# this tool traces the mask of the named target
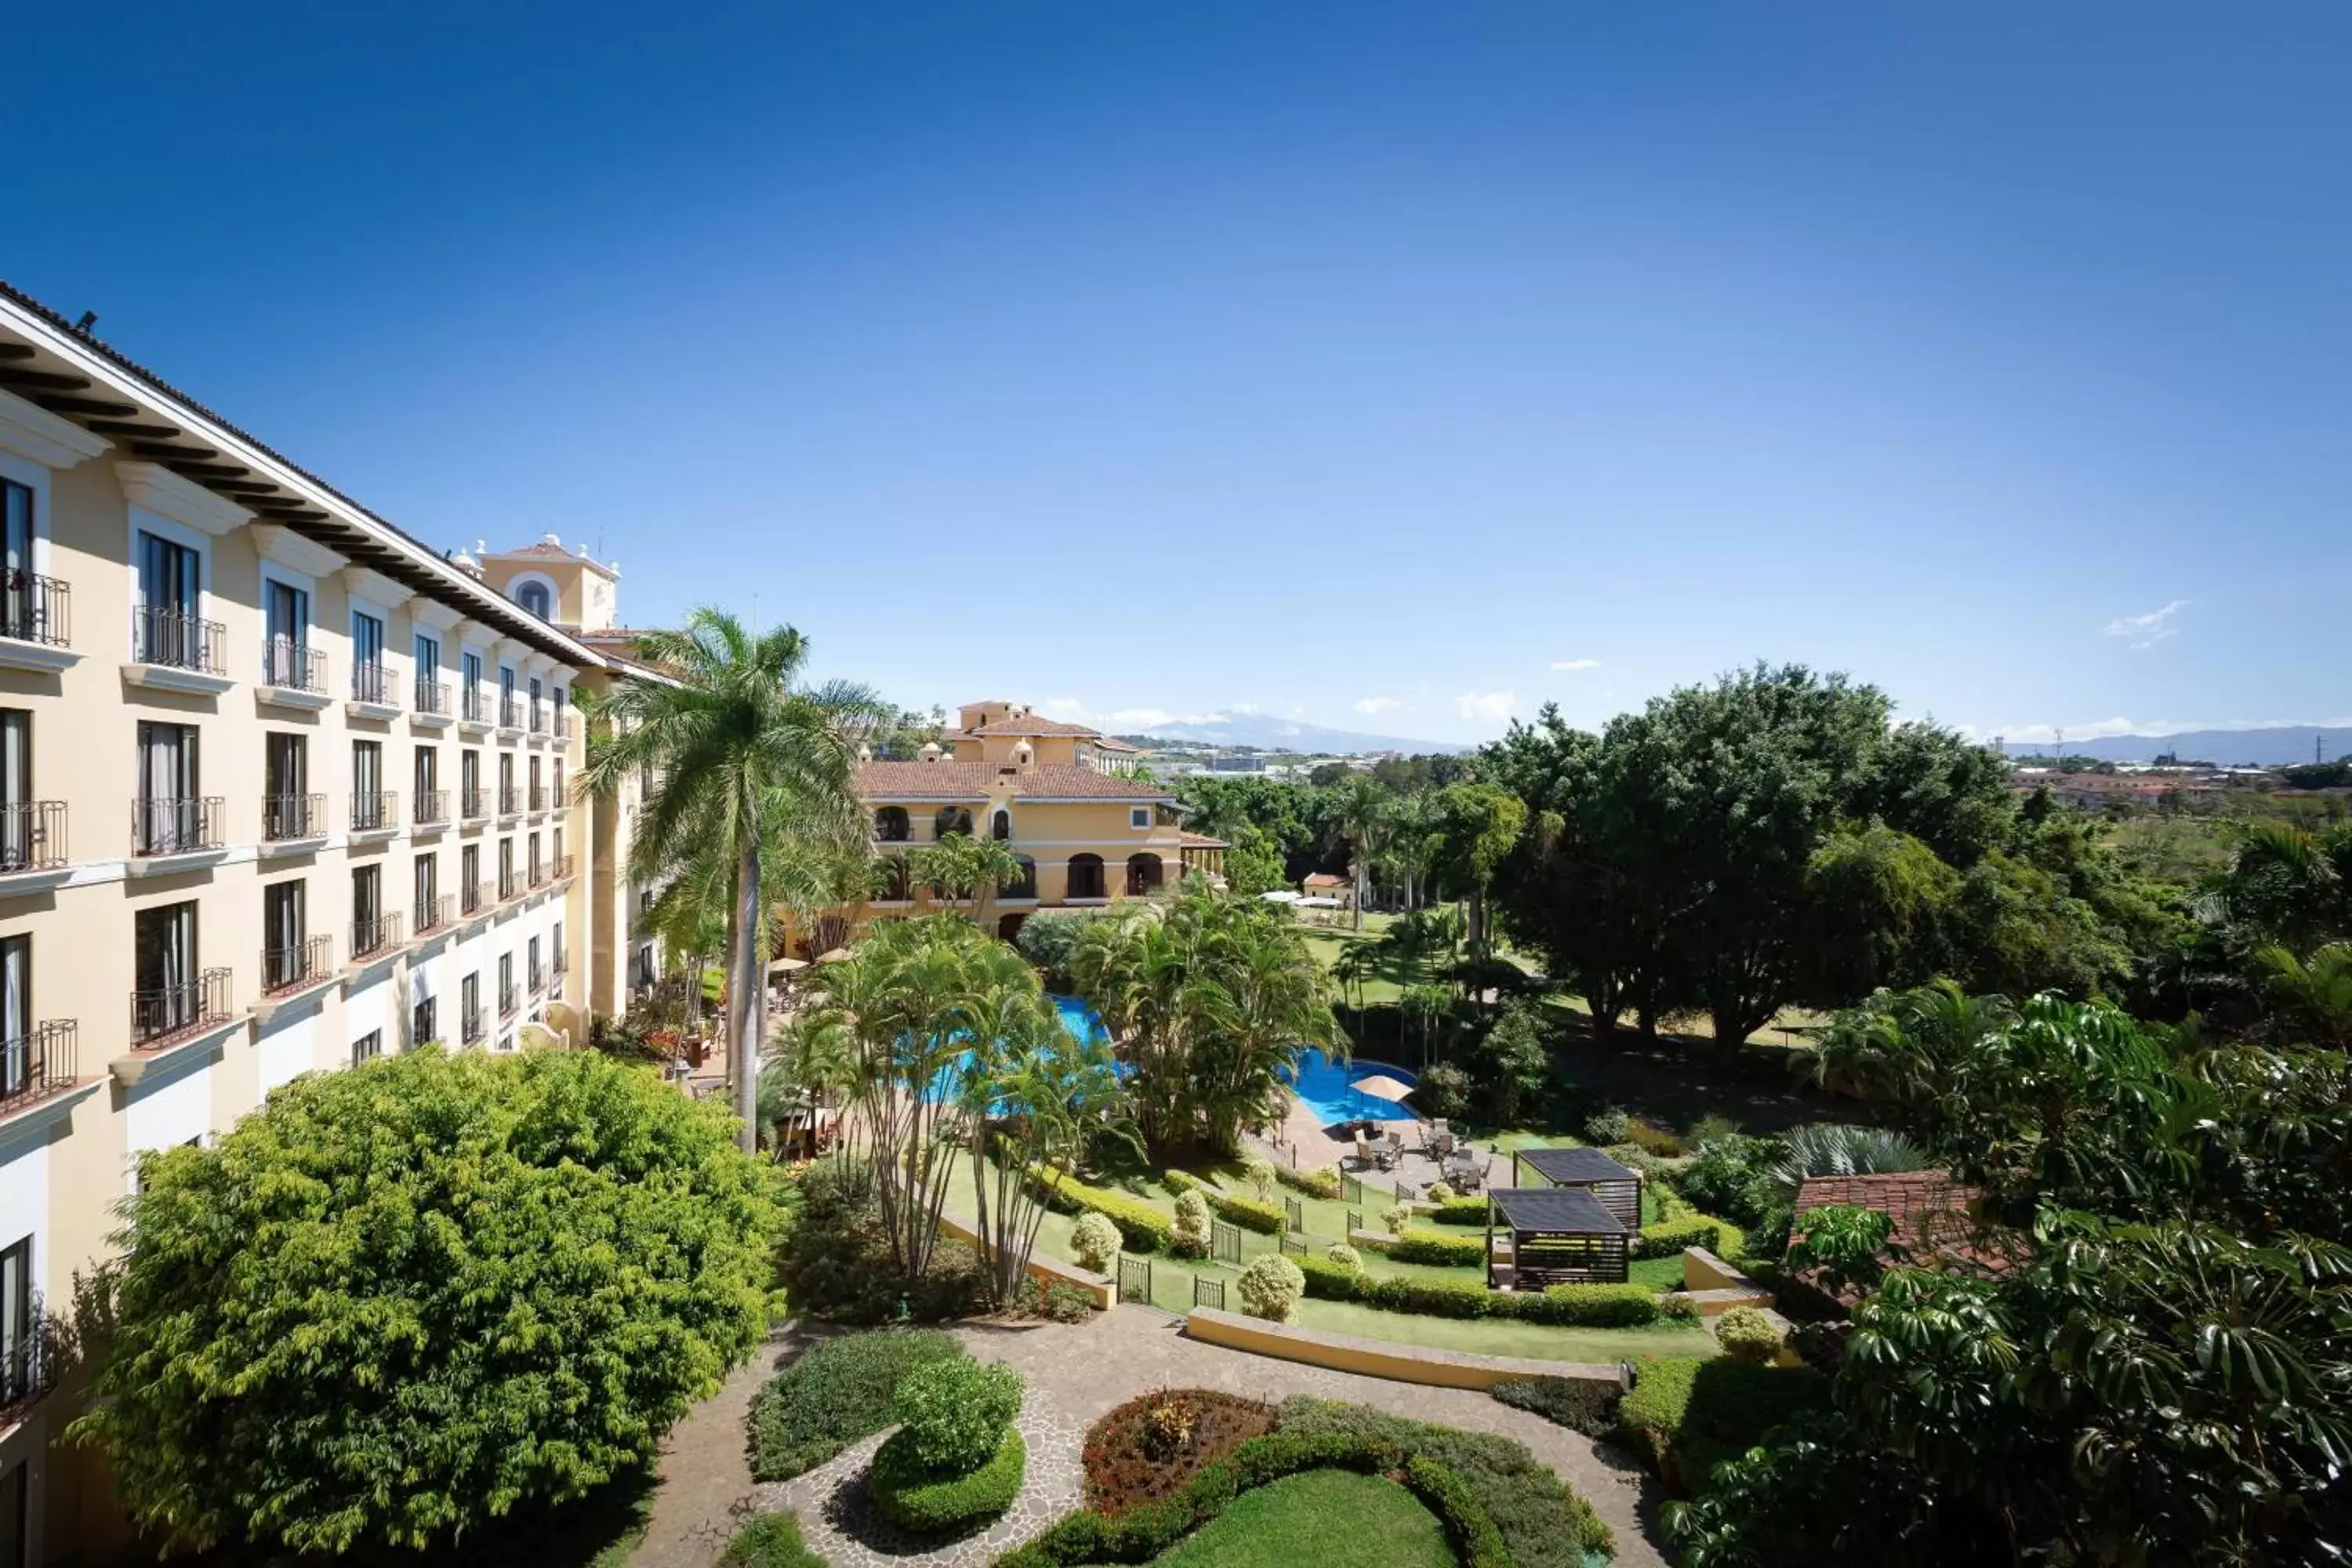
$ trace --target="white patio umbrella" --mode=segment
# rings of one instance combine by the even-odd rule
[[[1352,1081],[1349,1085],[1350,1089],[1376,1098],[1400,1102],[1412,1092],[1412,1087],[1387,1075],[1378,1074]]]

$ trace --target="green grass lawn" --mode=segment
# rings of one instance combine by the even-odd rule
[[[1289,1568],[1303,1563],[1345,1562],[1356,1568],[1451,1568],[1455,1560],[1437,1519],[1402,1486],[1382,1479],[1339,1470],[1318,1470],[1293,1476],[1245,1493],[1202,1530],[1154,1561],[1164,1568]]]

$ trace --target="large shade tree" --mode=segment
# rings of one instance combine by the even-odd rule
[[[767,877],[780,842],[802,844],[813,880],[836,876],[839,861],[865,852],[867,822],[853,786],[860,737],[894,714],[866,688],[847,682],[805,683],[808,642],[790,626],[755,634],[726,612],[703,606],[678,630],[644,633],[634,645],[635,657],[660,672],[660,679],[622,679],[588,704],[592,731],[581,789],[607,795],[640,772],[653,780],[636,820],[630,870],[647,880],[726,867],[730,1069],[744,1148],[756,1148],[756,1079],[774,890]]]

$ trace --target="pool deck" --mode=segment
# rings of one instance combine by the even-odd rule
[[[1337,1168],[1353,1175],[1354,1139],[1338,1137],[1328,1131],[1318,1114],[1293,1095],[1285,1094],[1285,1115],[1275,1130],[1277,1139],[1296,1152],[1297,1168],[1304,1170]],[[1366,1180],[1379,1185],[1389,1186],[1397,1176],[1414,1180],[1413,1162],[1431,1164],[1416,1153],[1421,1122],[1408,1112],[1379,1122],[1383,1133],[1402,1137],[1409,1152],[1396,1173],[1363,1172]],[[1436,1178],[1433,1164],[1428,1174],[1418,1179],[1422,1189]]]

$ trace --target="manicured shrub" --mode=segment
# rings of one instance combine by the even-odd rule
[[[1453,1200],[1456,1195],[1450,1184],[1441,1179],[1432,1184],[1427,1194],[1430,1200],[1442,1205]]]
[[[1417,1211],[1410,1205],[1399,1204],[1384,1209],[1381,1216],[1383,1228],[1392,1235],[1401,1235],[1412,1225]]]
[[[1329,1261],[1353,1270],[1361,1268],[1361,1259],[1356,1248],[1345,1242],[1335,1242],[1326,1249],[1325,1258]]]
[[[1274,1198],[1276,1183],[1276,1166],[1269,1160],[1262,1156],[1254,1156],[1243,1161],[1243,1175],[1254,1196],[1261,1202],[1269,1202]]]
[[[1443,1226],[1484,1227],[1487,1223],[1490,1208],[1488,1200],[1483,1196],[1462,1196],[1451,1198],[1441,1204],[1435,1212],[1426,1217],[1433,1223]]]
[[[1495,1434],[1470,1432],[1419,1422],[1336,1401],[1296,1397],[1283,1405],[1277,1436],[1343,1436],[1442,1465],[1457,1474],[1501,1533],[1512,1560],[1524,1568],[1583,1568],[1593,1558],[1613,1552],[1612,1531],[1580,1497],[1523,1444]]]
[[[1368,1280],[1358,1300],[1385,1310],[1444,1317],[1467,1319],[1498,1314],[1497,1303],[1509,1300],[1510,1293],[1492,1291],[1477,1280],[1395,1277]]]
[[[1336,1201],[1343,1191],[1341,1178],[1336,1170],[1326,1168],[1301,1171],[1276,1164],[1274,1168],[1276,1179],[1283,1184],[1320,1199]]]
[[[1514,1560],[1496,1525],[1459,1473],[1424,1455],[1415,1454],[1406,1460],[1404,1471],[1405,1484],[1442,1522],[1458,1562],[1465,1568],[1514,1568]]]
[[[961,1530],[1002,1514],[1020,1494],[1025,1469],[1025,1445],[1019,1431],[1007,1427],[992,1454],[975,1469],[947,1473],[924,1466],[917,1458],[904,1431],[893,1434],[877,1452],[867,1479],[876,1510],[888,1522],[912,1535],[936,1535]]]
[[[1529,1411],[1557,1424],[1592,1437],[1606,1437],[1616,1428],[1618,1407],[1625,1392],[1618,1382],[1553,1377],[1538,1377],[1499,1383],[1489,1387],[1490,1395],[1501,1403]]]
[[[1122,1238],[1120,1232],[1108,1217],[1098,1212],[1089,1212],[1080,1216],[1073,1228],[1071,1243],[1074,1257],[1083,1267],[1096,1273],[1108,1273],[1121,1250]]]
[[[1632,1249],[1634,1258],[1649,1258],[1677,1256],[1688,1247],[1698,1247],[1722,1255],[1722,1223],[1697,1216],[1654,1222],[1640,1228]]]
[[[1066,1178],[1044,1200],[1054,1212],[1076,1215],[1100,1214],[1118,1228],[1125,1249],[1142,1255],[1165,1251],[1173,1241],[1173,1222],[1150,1204],[1132,1195]],[[1046,1192],[1041,1180],[1036,1184],[1043,1194]]]
[[[1345,1300],[1357,1300],[1359,1290],[1366,1279],[1360,1269],[1337,1263],[1325,1257],[1309,1255],[1293,1258],[1293,1264],[1301,1273],[1307,1294],[1317,1299]]]
[[[1408,1229],[1388,1248],[1389,1256],[1401,1262],[1439,1266],[1478,1266],[1486,1260],[1486,1244],[1484,1237],[1463,1237],[1428,1229]]]
[[[1556,1284],[1538,1293],[1512,1293],[1517,1309],[1510,1314],[1525,1321],[1595,1327],[1638,1327],[1654,1322],[1661,1314],[1656,1293],[1640,1283]]]
[[[1055,1281],[1045,1289],[1043,1301],[1043,1315],[1052,1321],[1067,1324],[1087,1321],[1095,1310],[1094,1300],[1087,1292],[1074,1285]]]
[[[942,1473],[965,1473],[977,1468],[992,1455],[1020,1410],[1024,1382],[1010,1366],[962,1357],[931,1362],[910,1370],[900,1383],[891,1406],[910,1458],[921,1467]]]
[[[1278,1205],[1233,1194],[1214,1194],[1209,1198],[1212,1205],[1219,1215],[1241,1228],[1261,1234],[1279,1235],[1286,1229],[1286,1213]]]
[[[786,1480],[834,1458],[846,1447],[889,1424],[892,1405],[901,1381],[917,1367],[965,1356],[953,1337],[935,1330],[887,1330],[819,1340],[772,1377],[754,1398],[748,1421],[754,1478],[761,1481]]]
[[[1187,1188],[1179,1192],[1175,1201],[1171,1248],[1178,1257],[1202,1258],[1207,1256],[1211,1242],[1211,1215],[1206,1198],[1196,1189]]]
[[[1160,1182],[1172,1192],[1180,1194],[1189,1191],[1207,1191],[1211,1185],[1187,1171],[1172,1168],[1160,1173]]]
[[[754,1514],[738,1529],[716,1568],[827,1568],[824,1560],[806,1548],[797,1517],[789,1511]]]
[[[1235,1282],[1243,1310],[1252,1315],[1277,1322],[1289,1322],[1307,1287],[1303,1272],[1290,1258],[1280,1255],[1263,1255],[1244,1267]]]
[[[1809,1368],[1773,1368],[1722,1358],[1706,1361],[1644,1357],[1636,1363],[1636,1382],[1619,1407],[1620,1435],[1673,1489],[1688,1494],[1705,1490],[1715,1466],[1759,1442],[1767,1432],[1801,1413],[1826,1405],[1828,1380]]]
[[[1765,1313],[1753,1307],[1742,1306],[1731,1308],[1717,1320],[1716,1335],[1725,1353],[1739,1361],[1761,1364],[1772,1362],[1779,1354],[1783,1342],[1780,1331]]]
[[[668,1427],[756,1349],[772,1319],[775,1237],[783,1220],[777,1172],[738,1152],[725,1110],[681,1097],[649,1068],[596,1052],[448,1053],[428,1047],[344,1071],[298,1078],[206,1148],[175,1148],[142,1163],[95,1403],[76,1429],[106,1453],[131,1516],[178,1546],[250,1539],[264,1555],[414,1548],[435,1553],[510,1509],[561,1505],[650,1465]]]

